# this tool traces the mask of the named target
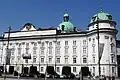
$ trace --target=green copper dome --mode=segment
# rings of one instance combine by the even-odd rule
[[[74,30],[74,26],[69,20],[69,15],[68,14],[64,14],[63,18],[63,22],[59,24],[59,29],[63,32],[73,32]]]
[[[90,22],[91,23],[96,22],[98,19],[98,21],[107,20],[112,21],[112,16],[110,14],[103,12],[99,12],[99,13],[93,16]]]

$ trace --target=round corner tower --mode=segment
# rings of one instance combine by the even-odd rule
[[[117,62],[116,45],[116,35],[118,31],[117,31],[116,27],[116,23],[113,19],[112,21],[112,15],[109,14],[101,11],[102,12],[100,12],[93,16],[88,26],[89,38],[88,36],[89,40],[89,46],[88,44],[89,50],[88,49],[90,61],[89,65],[90,64],[92,64],[91,70],[92,70],[91,72],[96,76],[98,76],[99,74],[99,67],[98,69],[99,64],[98,63],[100,59],[100,75],[108,76],[117,76]],[[98,40],[99,42],[99,47],[98,44]],[[98,36],[99,33],[99,38]],[[96,74],[93,73],[98,73]],[[92,50],[91,48],[92,46]]]

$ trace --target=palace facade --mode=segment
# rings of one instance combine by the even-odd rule
[[[84,31],[80,30],[77,30],[77,27],[76,27],[70,22],[68,14],[64,14],[63,18],[62,23],[59,24],[57,28],[52,27],[45,29],[41,29],[43,28],[36,29],[34,25],[30,23],[26,23],[21,30],[16,31],[8,30],[10,31],[4,33],[0,40],[0,67],[3,72],[6,70],[7,72],[12,74],[15,70],[16,71],[20,73],[30,73],[34,71],[38,72],[43,73],[45,74],[47,67],[50,66],[51,68],[50,67],[51,71],[53,69],[57,74],[61,75],[68,72],[78,75],[83,70],[87,72],[87,70],[94,76],[98,76],[99,74],[99,59],[100,61],[100,73],[101,75],[110,76],[118,76],[117,66],[117,62],[116,41],[116,35],[118,31],[117,32],[116,26],[116,22],[113,20],[111,15],[107,13],[103,12],[98,13],[92,17],[90,22],[88,25],[88,29]],[[67,69],[69,71],[64,71]]]

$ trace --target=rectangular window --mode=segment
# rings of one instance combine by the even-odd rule
[[[85,58],[83,58],[83,63],[87,63],[87,59]]]
[[[74,46],[73,50],[73,54],[76,54],[76,48]]]
[[[41,46],[44,47],[44,42],[42,42]]]
[[[73,45],[76,45],[76,41],[73,41]]]
[[[21,48],[18,48],[18,55],[22,54],[21,53]]]
[[[114,56],[111,56],[111,63],[114,63]]]
[[[36,63],[36,58],[33,58],[33,63]]]
[[[93,57],[93,63],[95,63],[95,57]]]
[[[65,63],[68,63],[68,57],[65,57]]]
[[[65,41],[65,45],[68,45],[68,41]]]
[[[112,73],[116,72],[115,71],[115,67],[112,67]]]
[[[41,72],[45,71],[44,70],[44,67],[41,67]]]
[[[57,45],[60,46],[60,41],[59,42],[58,40]]]
[[[73,67],[73,72],[76,72],[76,67]]]
[[[49,54],[52,54],[52,47],[49,47]]]
[[[50,42],[49,45],[50,48],[52,46],[52,42]]]
[[[92,44],[93,52],[94,54],[95,52],[95,44]]]
[[[76,58],[73,58],[73,63],[76,63]]]
[[[28,59],[25,59],[25,63],[28,63]]]
[[[41,63],[44,63],[44,58],[41,58]]]
[[[93,77],[95,74],[95,67],[93,67]]]
[[[60,63],[60,58],[55,58],[57,59],[57,63]]]
[[[49,63],[52,63],[52,58],[49,58]]]
[[[68,54],[68,48],[65,48],[65,54]]]
[[[111,46],[111,53],[114,53],[114,44],[113,43],[109,46]]]
[[[41,54],[44,54],[44,47],[42,47],[41,50]]]
[[[55,53],[60,55],[60,49],[61,48],[57,47],[57,53]]]
[[[36,50],[34,48],[33,50],[33,54],[36,54]]]
[[[86,47],[83,47],[83,52],[85,55],[86,51]]]
[[[86,40],[83,40],[83,45],[86,45]]]
[[[57,72],[60,72],[60,67],[57,67]]]

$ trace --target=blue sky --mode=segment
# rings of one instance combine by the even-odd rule
[[[109,13],[113,16],[113,21],[114,19],[117,23],[117,26],[116,26],[119,31],[120,31],[120,4],[120,0],[84,0],[0,0],[0,33],[2,33],[5,31],[7,31],[9,26],[12,26],[12,30],[20,30],[24,24],[29,22],[35,25],[37,29],[38,28],[45,28],[53,26],[57,27],[62,20],[63,15],[66,11],[67,8],[67,13],[69,14],[71,22],[78,28],[76,29],[86,29],[88,24],[89,24],[91,17],[98,12],[99,12],[100,8],[100,2],[102,5],[103,11]],[[120,39],[120,32],[119,32],[117,36],[118,36],[118,39]]]

